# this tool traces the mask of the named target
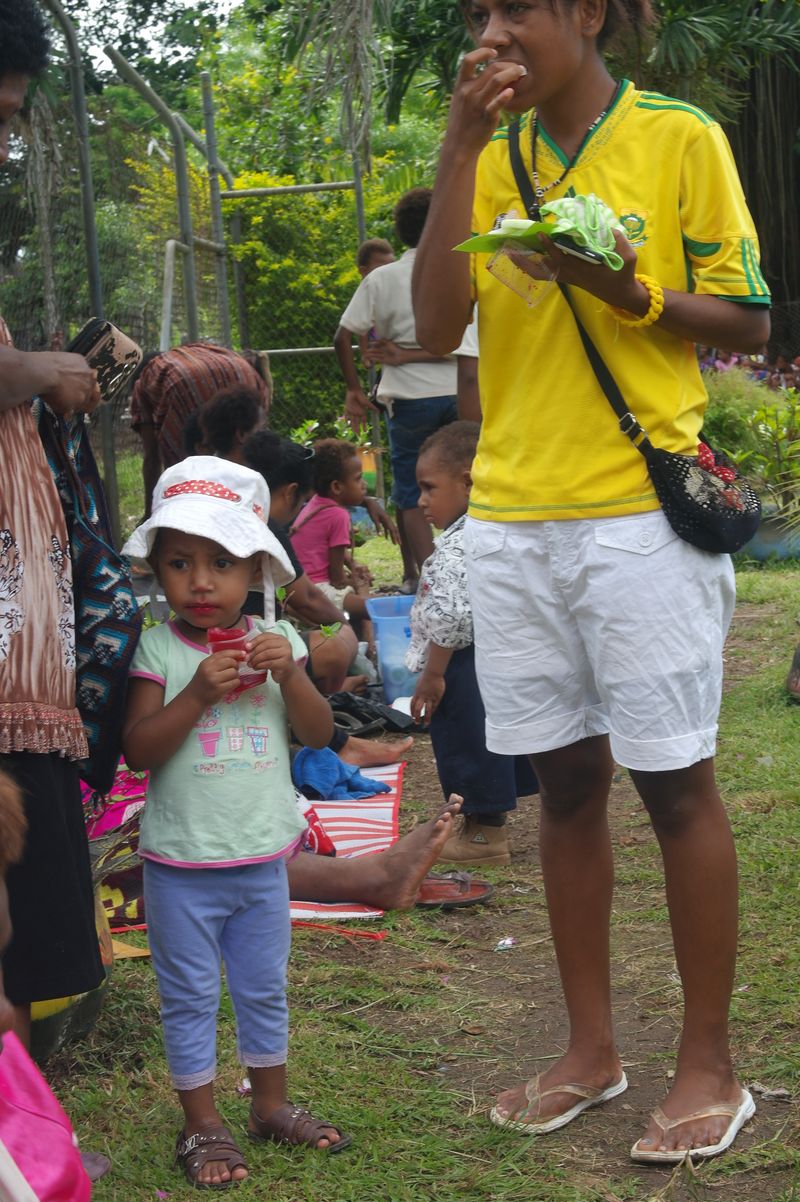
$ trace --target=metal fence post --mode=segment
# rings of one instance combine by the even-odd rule
[[[94,193],[89,145],[88,121],[80,49],[75,28],[58,0],[45,0],[46,6],[59,22],[68,46],[72,101],[77,137],[84,235],[90,303],[93,317],[104,318],[104,310],[95,214]],[[113,413],[110,406],[104,404],[99,411],[104,486],[115,544],[120,545],[119,495],[114,444]]]
[[[184,285],[188,333],[191,341],[196,341],[199,336],[199,328],[193,230],[189,194],[189,181],[185,142],[183,133],[174,115],[166,104],[113,46],[105,46],[104,51],[116,67],[121,77],[133,86],[147,103],[158,113],[171,134],[175,160],[175,171],[181,241],[188,247],[184,262]]]
[[[358,234],[359,243],[365,242],[367,235],[363,183],[360,161],[355,149],[352,154],[352,162]],[[381,501],[385,501],[385,482],[382,453],[376,454],[376,494]],[[371,409],[370,414],[370,428],[373,445],[377,447],[381,447],[382,432],[381,415]],[[368,385],[371,392],[377,378],[376,370],[372,366],[368,372]]]
[[[250,347],[249,323],[246,299],[244,274],[241,262],[233,255],[233,266],[234,288],[236,299],[238,328],[239,332],[239,347]],[[206,143],[180,114],[175,113],[176,118],[184,134],[200,152],[208,159],[209,153]],[[231,216],[231,244],[239,244],[242,240],[241,214],[237,211]],[[229,190],[234,189],[234,176],[224,161],[217,157],[216,162],[219,173],[223,176]]]
[[[204,70],[200,75],[202,88],[210,199],[212,230],[212,237],[214,241],[223,245],[223,250],[216,254],[215,261],[218,301],[224,345],[231,347],[231,332],[227,272],[226,252],[224,248],[224,232],[221,203],[215,127],[215,116],[210,73]]]

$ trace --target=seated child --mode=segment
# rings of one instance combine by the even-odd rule
[[[216,457],[194,456],[164,471],[154,490],[152,516],[127,540],[125,552],[148,558],[175,618],[143,633],[132,667],[122,748],[129,768],[151,772],[140,837],[151,952],[159,986],[167,1057],[184,1116],[174,1155],[192,1186],[221,1189],[248,1176],[244,1158],[215,1106],[216,1026],[222,960],[237,1018],[239,1053],[253,1085],[247,1129],[249,1137],[337,1151],[349,1145],[349,1137],[286,1100],[287,1031],[286,972],[291,938],[286,862],[298,848],[305,824],[295,804],[289,761],[289,726],[307,746],[324,747],[333,733],[331,710],[305,673],[305,647],[289,623],[272,623],[275,588],[292,578],[288,559],[267,525],[270,494],[259,473]],[[244,626],[248,638],[244,649],[213,649],[212,627],[228,631]],[[253,582],[262,584],[267,620],[242,617],[242,605]]]
[[[324,439],[315,443],[312,470],[314,494],[302,510],[289,531],[294,550],[310,581],[318,586],[334,604],[348,612],[358,633],[368,619],[365,601],[371,582],[371,575],[365,567],[356,564],[351,553],[350,508],[362,504],[366,491],[360,458],[353,445],[344,440]]]
[[[310,581],[296,555],[289,534],[289,527],[313,493],[312,466],[314,456],[311,450],[282,437],[271,429],[254,432],[245,442],[243,450],[246,464],[261,474],[269,487],[271,500],[269,526],[286,552],[295,574],[293,581],[285,587],[280,604],[290,618],[297,619],[309,628],[300,632],[310,652],[306,670],[321,692],[330,694],[344,689],[363,688],[367,677],[348,677],[348,671],[358,652],[357,641],[346,614],[316,585]]]
[[[445,797],[454,792],[464,798],[458,830],[445,842],[440,861],[486,865],[509,864],[511,856],[505,825],[507,812],[516,808],[516,798],[538,792],[538,783],[526,757],[501,756],[487,750],[485,738],[485,713],[475,672],[472,619],[463,551],[463,532],[471,484],[470,471],[480,428],[477,422],[457,421],[438,430],[421,445],[416,470],[420,493],[419,504],[427,521],[444,531],[435,541],[435,551],[423,564],[416,598],[411,614],[411,644],[405,659],[408,669],[421,672],[410,708],[416,720],[429,723],[438,774]]]

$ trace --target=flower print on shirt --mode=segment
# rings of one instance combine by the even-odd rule
[[[1,529],[0,534],[0,660],[7,658],[12,636],[21,629],[25,621],[25,614],[21,596],[24,572],[24,562],[17,542],[9,529]]]
[[[57,536],[52,536],[51,541],[52,550],[48,552],[48,558],[56,583],[60,611],[58,617],[58,633],[61,646],[64,665],[67,670],[75,670],[76,659],[72,581],[71,558],[69,547],[61,544]]]
[[[269,733],[269,729],[264,726],[248,726],[245,731],[249,739],[252,752],[256,756],[266,754]]]
[[[411,614],[411,641],[405,657],[406,665],[411,672],[421,671],[427,663],[430,643],[455,650],[465,648],[473,642],[472,613],[468,594],[463,544],[463,534],[466,518],[464,514],[434,540],[434,553],[425,560],[421,571],[418,590]]]

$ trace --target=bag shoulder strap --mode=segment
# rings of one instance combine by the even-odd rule
[[[556,281],[575,321],[585,352],[600,386],[609,404],[619,420],[619,427],[646,459],[653,448],[646,433],[628,407],[614,378],[579,316],[568,288],[561,281]],[[517,186],[528,216],[532,220],[541,220],[539,205],[530,179],[523,163],[520,147],[518,116],[508,126],[508,142],[510,162]]]

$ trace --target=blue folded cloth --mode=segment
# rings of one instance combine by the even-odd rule
[[[303,747],[295,756],[292,765],[292,777],[297,788],[307,796],[313,792],[315,796],[327,800],[361,799],[391,790],[389,785],[363,776],[357,768],[343,762],[330,747],[315,749]]]

